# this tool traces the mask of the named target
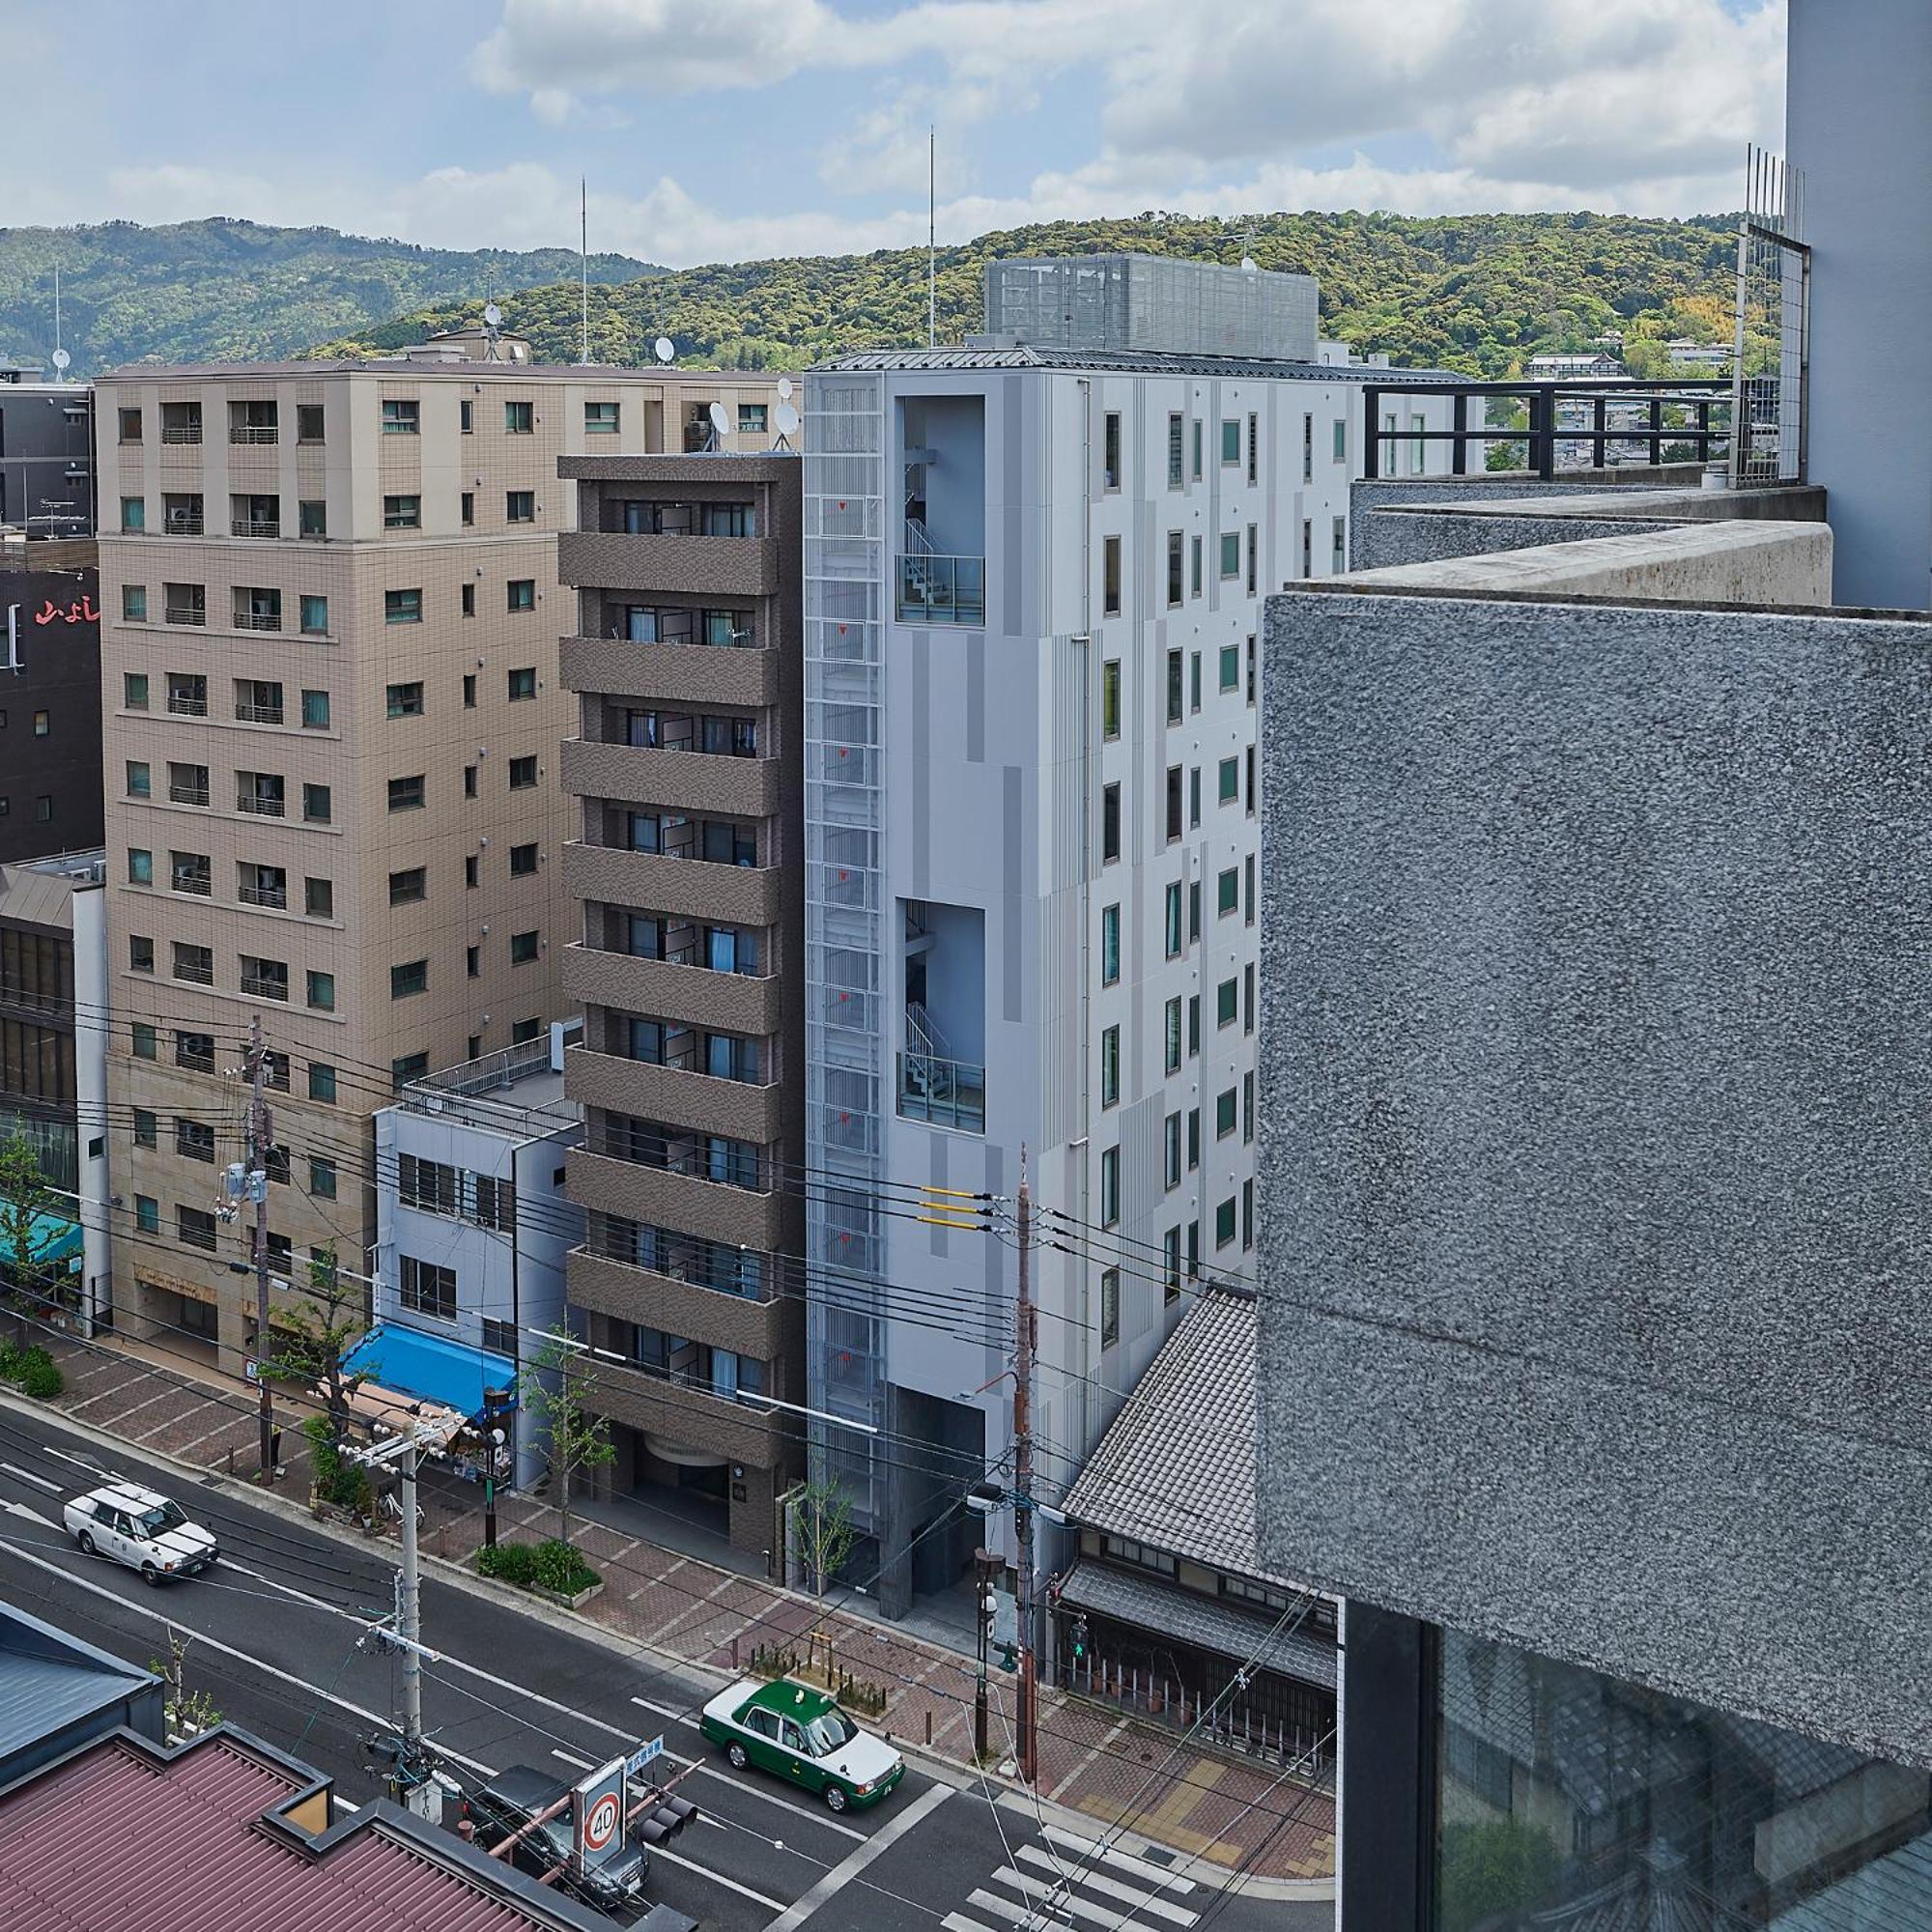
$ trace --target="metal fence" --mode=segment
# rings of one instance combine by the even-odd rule
[[[1735,446],[1732,482],[1740,488],[1803,482],[1806,476],[1810,250],[1804,239],[1804,177],[1774,156],[1753,146],[1747,149],[1746,209],[1739,227],[1732,416],[1740,428]]]

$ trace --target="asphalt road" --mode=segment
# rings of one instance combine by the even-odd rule
[[[1184,1932],[1210,1925],[1220,1932],[1328,1932],[1330,1908],[1226,1894],[1216,1874],[1179,1877],[1094,1843],[1098,1828],[1065,1828],[1014,1796],[937,1781],[916,1766],[883,1805],[840,1817],[759,1773],[733,1774],[697,1734],[695,1716],[715,1683],[647,1656],[621,1656],[497,1601],[424,1577],[423,1637],[440,1655],[423,1665],[424,1727],[453,1776],[468,1784],[519,1762],[569,1778],[660,1734],[670,1769],[700,1761],[678,1790],[700,1806],[700,1819],[653,1856],[647,1894],[726,1932],[832,1932],[850,1926],[876,1932],[1012,1932],[1024,1925]],[[0,1593],[103,1650],[139,1662],[167,1656],[170,1629],[187,1637],[185,1684],[210,1692],[223,1717],[327,1772],[352,1804],[380,1794],[362,1739],[392,1728],[400,1706],[400,1660],[365,1640],[365,1624],[392,1607],[394,1568],[387,1546],[355,1547],[252,1504],[242,1482],[187,1479],[13,1406],[0,1407]],[[77,1550],[61,1526],[61,1502],[113,1475],[167,1492],[220,1538],[223,1559],[209,1574],[153,1589],[127,1568]]]

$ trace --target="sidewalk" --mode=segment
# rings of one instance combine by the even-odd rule
[[[886,1712],[873,1722],[895,1738],[970,1770],[975,1662],[955,1651],[878,1621],[869,1610],[825,1609],[809,1598],[583,1515],[573,1519],[574,1538],[605,1580],[603,1592],[577,1614],[613,1634],[689,1662],[722,1670],[747,1664],[757,1643],[804,1649],[808,1637],[829,1634],[838,1667],[886,1691]],[[1039,1794],[1054,1804],[1262,1882],[1331,1881],[1334,1868],[1334,1801],[1266,1765],[1181,1742],[1182,1735],[1042,1685],[1040,1692]],[[207,1468],[247,1477],[256,1460],[257,1424],[245,1390],[195,1375],[195,1365],[128,1342],[91,1348],[62,1336],[45,1340],[68,1381],[50,1406],[136,1444]],[[483,1541],[482,1498],[476,1488],[452,1482],[425,1487],[425,1551],[463,1562]],[[521,1495],[498,1501],[499,1541],[534,1541],[556,1531],[556,1511]],[[989,1738],[999,1758],[1011,1757],[1015,1680],[996,1669],[992,1672]],[[306,1445],[279,1396],[286,1498],[306,1496]],[[990,1786],[1013,1788],[989,1770]]]

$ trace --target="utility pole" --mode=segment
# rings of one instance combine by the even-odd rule
[[[1018,1280],[1013,1410],[1015,1448],[1014,1504],[1018,1552],[1017,1592],[1019,1654],[1017,1730],[1017,1763],[1020,1779],[1030,1787],[1037,1784],[1037,1685],[1035,1648],[1033,1455],[1031,1406],[1036,1329],[1035,1310],[1031,1295],[1030,1251],[1032,1233],[1032,1200],[1026,1150],[1022,1144],[1017,1207]]]
[[[978,1644],[978,1663],[974,1706],[974,1747],[976,1762],[983,1764],[988,1756],[988,1663],[989,1631],[993,1613],[992,1580],[999,1568],[999,1560],[982,1546],[975,1551],[975,1593]]]
[[[401,1513],[400,1535],[401,1560],[397,1577],[397,1635],[400,1641],[402,1692],[401,1729],[408,1759],[412,1764],[420,1755],[422,1724],[419,1563],[417,1507],[418,1446],[412,1431],[399,1463]]]
[[[246,1194],[254,1205],[253,1256],[256,1278],[255,1371],[259,1393],[260,1424],[259,1457],[263,1483],[273,1484],[275,1469],[272,1400],[268,1368],[270,1346],[270,1276],[268,1253],[267,1151],[271,1143],[272,1122],[264,1094],[266,1056],[260,1013],[253,1015],[248,1051],[248,1069],[251,1087],[247,1138],[248,1161]]]

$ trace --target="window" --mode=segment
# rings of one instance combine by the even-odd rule
[[[121,518],[120,526],[122,532],[139,532],[145,528],[145,499],[139,497],[125,497],[121,498],[120,514]]]
[[[1253,706],[1257,700],[1258,679],[1258,665],[1257,642],[1255,635],[1251,634],[1246,639],[1245,654],[1246,669],[1246,702]]]
[[[1305,580],[1313,575],[1313,523],[1311,519],[1303,519],[1301,523],[1300,539],[1300,576]]]
[[[1410,426],[1413,434],[1410,450],[1410,469],[1412,475],[1424,474],[1426,446],[1423,434],[1426,427],[1426,417],[1421,413],[1413,413],[1410,419]]]
[[[1163,1028],[1163,1067],[1165,1073],[1171,1075],[1178,1071],[1181,1063],[1181,999],[1176,995],[1165,1003]]]
[[[459,422],[460,434],[467,435],[473,434],[473,402],[469,399],[466,398],[459,401]]]
[[[131,798],[146,799],[152,796],[151,765],[144,761],[128,761],[126,767],[126,787],[128,796]]]
[[[538,782],[538,762],[536,754],[527,754],[510,759],[508,769],[508,789],[531,788]]]
[[[1258,413],[1251,412],[1247,418],[1247,456],[1246,480],[1251,486],[1258,481]]]
[[[132,1057],[152,1061],[157,1059],[156,1046],[157,1037],[156,1028],[152,1023],[134,1022],[130,1026],[130,1052]]]
[[[1178,956],[1182,949],[1182,888],[1177,881],[1168,885],[1165,892],[1165,957],[1172,958]]]
[[[129,935],[129,971],[146,975],[153,975],[155,971],[155,941],[150,937],[139,935]]]
[[[1117,491],[1122,487],[1122,419],[1119,412],[1109,412],[1103,417],[1103,489],[1110,492]]]
[[[303,818],[306,823],[329,823],[332,816],[331,795],[330,786],[304,781],[302,788]]]
[[[1104,1350],[1116,1345],[1119,1340],[1120,1315],[1120,1269],[1107,1267],[1100,1274],[1100,1347]]]
[[[540,932],[534,929],[512,934],[510,944],[510,959],[512,964],[530,963],[538,960],[540,950]]]
[[[1179,649],[1170,649],[1167,654],[1166,667],[1166,722],[1171,725],[1181,724],[1184,713],[1184,669],[1183,653]]]
[[[1181,1179],[1181,1115],[1176,1111],[1165,1116],[1163,1126],[1163,1162],[1164,1187],[1170,1191],[1179,1186]]]
[[[1244,1250],[1252,1249],[1254,1245],[1254,1180],[1248,1179],[1243,1181],[1241,1197],[1241,1243]]]
[[[212,984],[213,980],[213,952],[211,948],[190,942],[175,941],[172,947],[172,975],[176,980],[190,983]]]
[[[238,897],[241,902],[276,910],[287,910],[287,872],[280,867],[245,861],[237,863]]]
[[[505,504],[505,517],[508,524],[526,524],[534,522],[536,513],[533,490],[511,490],[506,492]]]
[[[1304,483],[1312,482],[1314,471],[1314,418],[1312,412],[1305,412],[1303,416],[1302,458],[1302,479]]]
[[[1239,759],[1231,755],[1218,761],[1218,802],[1222,804],[1238,801],[1239,792]]]
[[[400,1299],[405,1310],[433,1319],[454,1322],[456,1316],[456,1276],[454,1270],[444,1265],[420,1261],[405,1254],[400,1259]]]
[[[1197,533],[1191,537],[1189,547],[1189,581],[1190,596],[1199,597],[1202,593],[1203,576],[1204,539]]]
[[[1120,1029],[1118,1023],[1103,1030],[1100,1039],[1100,1094],[1103,1108],[1115,1105],[1119,1099],[1120,1061]]]
[[[466,889],[476,889],[480,884],[479,869],[479,861],[476,855],[466,855],[465,860],[465,881]]]
[[[399,1093],[412,1081],[422,1078],[429,1071],[429,1057],[427,1051],[420,1051],[393,1059],[391,1065],[393,1090]]]
[[[477,683],[474,673],[466,673],[462,680],[462,701],[465,708],[475,708],[477,700]]]
[[[517,435],[533,434],[533,404],[529,401],[506,401],[504,405],[504,426],[506,434]]]
[[[1222,1027],[1233,1024],[1238,1016],[1238,980],[1233,977],[1219,982],[1216,989],[1216,1025]]]
[[[1189,678],[1190,709],[1197,714],[1202,709],[1202,653],[1198,650],[1190,653]]]
[[[510,580],[506,584],[506,609],[511,612],[533,611],[536,599],[534,579]]]
[[[533,876],[538,868],[538,846],[533,842],[514,845],[510,850],[509,861],[509,872],[512,877]]]
[[[1240,899],[1240,875],[1237,868],[1230,867],[1220,871],[1217,877],[1217,916],[1228,916],[1238,910]]]
[[[1224,465],[1239,466],[1241,459],[1241,431],[1238,419],[1224,419],[1221,424],[1221,460]]]
[[[333,973],[311,970],[306,973],[306,1004],[311,1009],[332,1012],[335,1009],[335,981]]]
[[[1191,881],[1188,888],[1189,905],[1188,930],[1190,942],[1199,942],[1202,932],[1202,886],[1199,880]]]
[[[1236,1233],[1236,1206],[1235,1197],[1230,1197],[1217,1205],[1215,1210],[1215,1244],[1217,1249],[1228,1246],[1234,1242]]]
[[[143,413],[139,408],[123,408],[118,411],[119,441],[123,443],[140,443],[143,440]]]
[[[1117,983],[1120,978],[1120,921],[1121,909],[1118,903],[1102,908],[1101,923],[1101,981],[1104,986]]]
[[[1192,477],[1195,482],[1203,479],[1204,469],[1205,426],[1201,419],[1197,418],[1191,422],[1192,463]]]
[[[327,537],[327,505],[324,499],[300,499],[298,503],[298,533],[302,539],[323,539]]]
[[[478,796],[478,767],[472,763],[463,767],[463,796],[473,799]]]
[[[1201,997],[1197,994],[1188,997],[1188,1053],[1191,1058],[1199,1055],[1201,1038]]]
[[[425,801],[425,776],[420,774],[402,778],[389,779],[387,785],[387,805],[390,811],[423,809]]]
[[[279,681],[260,679],[236,679],[235,684],[235,716],[239,722],[278,724],[283,722],[283,690]]]
[[[1184,440],[1183,418],[1180,413],[1170,413],[1168,417],[1167,438],[1167,487],[1172,490],[1181,488],[1183,484]]]
[[[1104,661],[1101,686],[1102,734],[1104,739],[1117,740],[1121,734],[1122,663],[1117,659]]]
[[[392,966],[390,975],[392,999],[402,999],[426,992],[428,984],[428,959],[420,959]]]
[[[1180,1292],[1180,1251],[1181,1230],[1177,1226],[1166,1231],[1163,1236],[1163,1305],[1171,1305],[1179,1298]]]
[[[1240,540],[1238,532],[1222,532],[1219,541],[1220,577],[1225,581],[1238,576],[1240,569]]]
[[[1103,615],[1119,615],[1122,611],[1122,539],[1116,535],[1103,538]]]
[[[299,599],[299,627],[302,635],[314,637],[326,636],[328,628],[328,605],[326,595],[304,594]]]
[[[213,1164],[215,1156],[214,1129],[211,1124],[176,1116],[174,1122],[176,1153],[182,1157]]]
[[[615,401],[592,401],[584,403],[584,431],[585,435],[617,434],[619,430],[619,404]]]
[[[285,962],[242,954],[240,961],[241,969],[241,989],[244,995],[283,1002],[289,997],[289,971]]]
[[[1217,1140],[1231,1136],[1236,1131],[1237,1111],[1237,1098],[1236,1090],[1232,1088],[1219,1094],[1215,1101],[1215,1133]]]
[[[1336,463],[1346,465],[1348,461],[1348,423],[1346,418],[1337,418],[1332,420],[1331,458]]]
[[[1252,962],[1243,968],[1243,1032],[1251,1035],[1255,1029],[1255,1007],[1256,968]]]
[[[422,620],[422,593],[420,587],[388,590],[384,591],[384,616],[386,624],[419,624]]]
[[[768,406],[762,403],[739,403],[737,411],[737,430],[740,435],[762,436],[767,433]]]
[[[168,673],[168,710],[171,715],[200,717],[208,716],[207,677],[203,674],[176,672]]]
[[[329,693],[318,690],[303,690],[301,694],[301,728],[327,730],[331,726],[331,710]]]
[[[319,404],[298,404],[296,409],[298,443],[321,444],[325,440],[325,408]]]
[[[1256,922],[1256,894],[1257,861],[1255,855],[1249,854],[1244,861],[1244,923],[1252,926]]]
[[[309,1159],[307,1192],[313,1198],[323,1200],[335,1200],[338,1190],[337,1164],[334,1158],[311,1155]]]
[[[383,500],[383,522],[385,530],[421,528],[420,497],[414,494],[385,495]]]
[[[177,1030],[175,1037],[175,1058],[177,1065],[186,1070],[213,1072],[214,1065],[214,1042],[213,1034]]]
[[[1100,1157],[1100,1217],[1103,1228],[1118,1225],[1120,1214],[1120,1149],[1115,1147],[1103,1151]]]
[[[128,854],[128,876],[129,884],[152,885],[154,878],[153,856],[151,849],[130,848]]]
[[[1169,608],[1179,607],[1183,599],[1183,581],[1182,576],[1183,541],[1182,532],[1174,529],[1167,534],[1166,599]]]
[[[157,1117],[153,1111],[136,1107],[132,1114],[132,1143],[141,1148],[153,1149],[157,1146]]]
[[[134,1198],[136,1231],[145,1234],[157,1234],[159,1229],[159,1212],[157,1201],[153,1197],[137,1193]]]
[[[384,434],[401,434],[415,435],[419,433],[419,406],[416,401],[408,399],[384,399],[382,404],[382,430]]]
[[[1256,762],[1257,753],[1254,745],[1245,748],[1247,811],[1252,817],[1258,810],[1258,795]]]
[[[1243,1075],[1242,1097],[1242,1136],[1244,1144],[1252,1143],[1255,1135],[1255,1074],[1251,1071]]]
[[[1165,838],[1169,842],[1182,838],[1182,768],[1179,766],[1168,767],[1166,776],[1163,828]]]
[[[1347,517],[1338,515],[1331,519],[1331,552],[1330,570],[1333,575],[1345,574],[1348,568],[1347,555]]]
[[[415,867],[402,870],[390,871],[388,878],[388,896],[391,906],[423,901],[426,897],[426,867]]]
[[[37,823],[49,823],[53,819],[52,795],[38,795],[35,800],[35,819]]]
[[[122,590],[122,609],[123,620],[128,622],[146,622],[148,613],[145,585],[124,584]]]
[[[510,668],[507,673],[507,696],[510,701],[532,699],[537,696],[536,670],[533,667]]]
[[[1101,838],[1103,864],[1117,862],[1121,856],[1121,785],[1116,781],[1104,785],[1102,791]]]
[[[529,1017],[514,1021],[511,1028],[510,1038],[512,1045],[535,1040],[542,1033],[543,1023],[540,1017]]]
[[[474,511],[475,498],[473,491],[465,491],[460,494],[460,525],[464,527],[473,527],[475,520]]]
[[[332,1105],[336,1100],[338,1088],[337,1070],[333,1065],[310,1062],[307,1072],[307,1092],[309,1099]]]
[[[391,719],[421,716],[425,708],[425,685],[420,681],[410,681],[386,686],[386,716]]]

